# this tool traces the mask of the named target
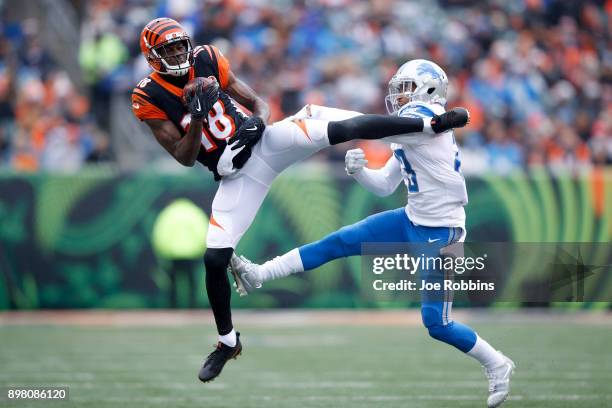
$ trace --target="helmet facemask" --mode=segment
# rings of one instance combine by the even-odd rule
[[[401,78],[393,77],[389,83],[389,92],[385,99],[386,108],[389,114],[395,114],[405,103],[416,101],[420,101],[430,103],[434,103],[443,101],[438,96],[433,94],[436,90],[436,84],[431,82],[425,83],[409,78]],[[400,104],[399,98],[405,97],[406,101]]]
[[[148,59],[152,67],[158,72],[175,76],[181,76],[187,74],[190,68],[193,64],[193,52],[191,42],[188,37],[181,37],[163,43],[151,48]]]
[[[407,102],[411,102],[413,100],[414,94],[417,89],[417,83],[411,79],[405,79],[394,77],[389,81],[388,94],[385,99],[385,103],[388,113],[392,114],[396,113],[405,102],[400,105],[399,99],[403,97],[407,98]]]

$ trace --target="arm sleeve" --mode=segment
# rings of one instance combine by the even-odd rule
[[[154,104],[150,97],[148,96],[146,92],[138,88],[135,88],[132,94],[131,100],[132,102],[132,111],[139,120],[156,119],[168,120],[167,114]]]
[[[390,195],[396,190],[402,179],[400,164],[395,157],[391,157],[387,162],[383,168],[376,170],[365,168],[351,176],[369,191],[377,195],[382,197]]]
[[[332,121],[328,123],[328,137],[331,145],[333,145],[356,139],[381,139],[386,137],[421,132],[424,130],[424,119],[420,118],[404,117],[370,114],[362,115],[339,121]]]

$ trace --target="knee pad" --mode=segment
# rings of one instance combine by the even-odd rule
[[[442,318],[442,311],[437,308],[429,306],[425,306],[427,307],[422,307],[421,311],[422,319],[424,326],[428,329],[429,335],[433,338],[444,342],[448,342],[449,330],[449,326],[444,326]]]
[[[451,320],[444,324],[443,315],[443,304],[438,307],[435,305],[424,305],[421,309],[423,323],[428,330],[430,336],[435,339],[451,345],[464,352],[470,351],[476,342],[476,333],[469,327],[460,323]]]
[[[423,306],[421,309],[421,313],[422,321],[425,327],[429,329],[437,327],[444,327],[442,317],[442,310],[438,308],[431,306]]]
[[[430,327],[428,328],[428,332],[431,337],[435,339],[446,343],[450,343],[450,331],[451,331],[449,326],[433,326],[435,327]]]
[[[233,252],[233,248],[210,248],[205,251],[204,257],[204,261],[205,267],[207,272],[220,271],[224,272],[229,264],[230,259]]]

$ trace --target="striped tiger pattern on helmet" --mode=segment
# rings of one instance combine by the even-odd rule
[[[140,37],[140,47],[142,53],[153,70],[159,73],[175,75],[184,75],[193,63],[193,56],[191,43],[191,39],[183,27],[176,21],[172,19],[163,17],[155,19],[149,22],[142,31]],[[187,62],[177,65],[173,65],[164,60],[164,56],[160,51],[164,46],[175,41],[185,41],[186,44]]]

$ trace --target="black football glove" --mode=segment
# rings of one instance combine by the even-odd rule
[[[206,119],[210,111],[219,98],[219,86],[216,82],[204,88],[201,86],[196,86],[192,92],[188,92],[185,96],[185,103],[187,108],[190,113],[192,119],[199,120]]]
[[[266,126],[261,117],[249,117],[236,132],[234,136],[230,140],[228,144],[230,145],[232,150],[236,150],[246,145],[245,150],[250,150],[260,139],[264,131]]]

